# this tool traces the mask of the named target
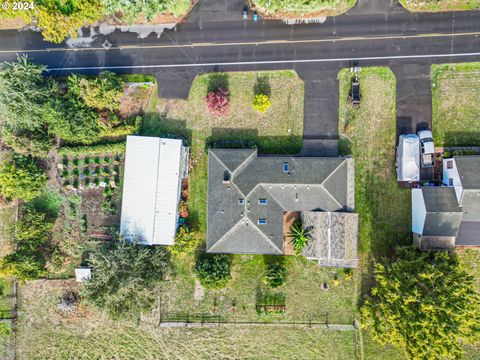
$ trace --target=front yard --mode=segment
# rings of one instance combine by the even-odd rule
[[[480,116],[479,98],[480,88],[480,63],[460,63],[458,64],[450,64],[432,65],[431,75],[432,81],[432,124],[435,146],[480,146],[480,123],[478,120]]]
[[[400,2],[404,7],[410,11],[415,12],[439,12],[465,10],[475,10],[480,8],[480,0],[400,0]]]
[[[254,4],[261,14],[269,18],[288,19],[304,18],[305,19],[326,16],[335,16],[344,13],[356,4],[356,0],[329,0],[309,1],[295,0],[291,1],[283,0],[253,0]]]
[[[396,128],[396,96],[395,87],[396,81],[392,72],[387,68],[363,68],[359,74],[361,93],[361,104],[358,109],[351,106],[348,97],[351,81],[353,74],[346,68],[339,73],[340,90],[339,103],[339,116],[340,150],[341,154],[352,154],[355,160],[355,209],[359,214],[360,218],[359,227],[359,251],[364,261],[363,264],[365,271],[370,254],[377,259],[381,256],[391,254],[395,246],[410,243],[411,218],[410,191],[398,188],[396,177],[395,160]]]
[[[154,104],[144,126],[142,135],[159,136],[171,134],[182,135],[190,140],[191,150],[192,168],[190,172],[189,220],[191,225],[204,234],[206,230],[207,156],[206,147],[222,140],[218,146],[231,147],[248,146],[258,146],[259,153],[282,154],[295,154],[301,151],[303,131],[303,83],[294,71],[281,71],[277,72],[263,72],[215,73],[198,76],[194,81],[190,90],[188,101],[159,99],[158,103]],[[229,92],[229,107],[226,117],[219,117],[209,113],[205,104],[205,98],[209,90],[216,87],[225,87]],[[271,107],[267,112],[262,113],[252,109],[252,103],[255,93],[260,90],[270,94]]]

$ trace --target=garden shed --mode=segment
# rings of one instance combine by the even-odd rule
[[[178,206],[181,194],[181,187],[182,179],[187,177],[188,167],[188,148],[184,146],[182,140],[153,137],[128,136],[126,148],[120,232],[127,240],[134,241],[148,245],[173,245],[179,217]]]

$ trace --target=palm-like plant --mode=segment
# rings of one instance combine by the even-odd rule
[[[290,227],[290,231],[289,236],[291,238],[290,243],[292,244],[295,251],[297,255],[300,255],[303,249],[307,244],[310,238],[311,230],[305,229],[300,221],[295,221],[293,225]]]

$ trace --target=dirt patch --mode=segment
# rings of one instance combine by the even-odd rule
[[[194,300],[195,299],[196,301],[200,301],[204,299],[205,294],[205,290],[197,279],[195,279]]]
[[[25,27],[27,25],[24,20],[20,17],[19,17],[7,19],[0,18],[0,30],[10,30],[21,29]]]
[[[152,95],[153,89],[153,84],[151,85],[147,83],[135,83],[133,84],[129,84],[125,87],[124,94],[119,106],[118,112],[119,116],[123,118],[127,118],[131,116],[135,116],[144,114],[147,111],[150,99]]]

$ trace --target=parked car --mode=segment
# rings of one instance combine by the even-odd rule
[[[433,136],[431,130],[422,130],[417,133],[420,141],[421,161],[421,166],[426,168],[434,166],[434,149]]]
[[[357,76],[354,76],[352,79],[350,92],[349,93],[349,97],[351,104],[355,107],[359,107],[361,98],[360,91],[360,84]]]
[[[248,5],[244,5],[243,8],[242,16],[243,20],[247,20],[248,16],[248,9],[249,11]]]
[[[419,158],[420,144],[419,137],[414,134],[404,134],[399,136],[399,143],[397,149],[397,180],[404,182],[412,182],[420,180],[420,173]]]

